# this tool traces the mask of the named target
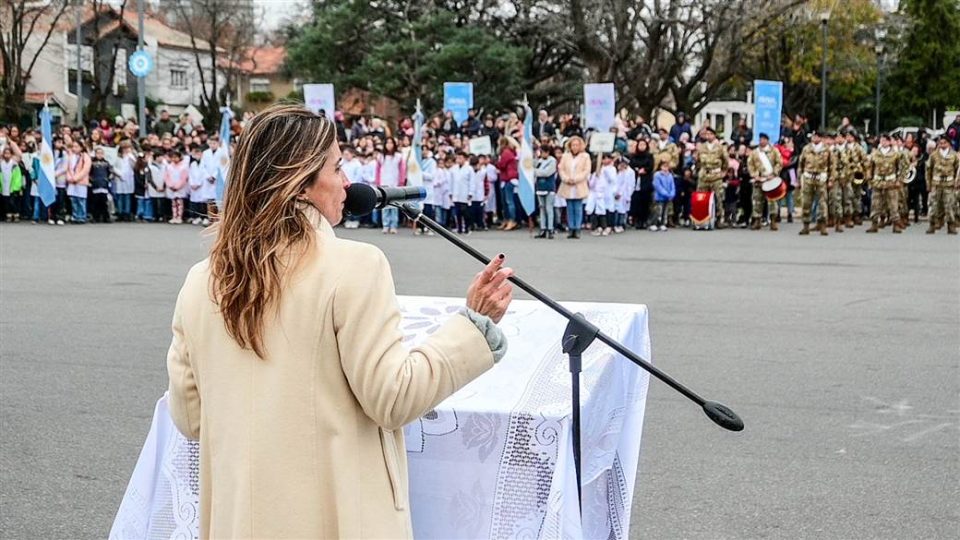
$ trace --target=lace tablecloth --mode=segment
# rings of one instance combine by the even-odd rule
[[[509,339],[509,354],[496,366],[405,429],[413,526],[416,538],[588,538],[627,539],[631,505],[638,465],[648,374],[597,341],[584,355],[582,379],[583,519],[579,518],[570,429],[570,374],[559,344],[566,321],[535,301],[515,301],[501,325]],[[157,404],[151,428],[110,533],[110,539],[189,539],[198,537],[198,443],[184,439],[172,424],[164,395]],[[646,306],[614,304],[565,303],[645,358],[651,358]],[[461,299],[400,297],[405,341],[412,345],[432,333],[463,304]]]

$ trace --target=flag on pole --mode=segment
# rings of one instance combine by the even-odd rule
[[[519,185],[518,194],[521,204],[528,215],[532,215],[535,209],[535,171],[532,141],[532,111],[524,95],[524,119],[521,146],[518,156],[519,164]]]
[[[215,199],[218,207],[222,205],[225,189],[226,178],[229,165],[230,137],[231,137],[230,126],[231,120],[233,116],[232,111],[229,106],[221,108],[222,115],[219,136],[221,146],[219,150],[219,164],[217,170]]]
[[[39,175],[37,186],[37,190],[42,202],[46,206],[51,206],[56,200],[56,189],[55,160],[52,148],[52,139],[51,114],[47,103],[40,113],[42,138],[39,154]]]
[[[409,186],[420,186],[423,184],[422,167],[422,131],[424,119],[421,109],[419,100],[418,98],[416,111],[414,115],[414,126],[415,132],[413,138],[411,150],[407,157],[407,163],[406,167],[407,175],[407,180],[406,184]]]

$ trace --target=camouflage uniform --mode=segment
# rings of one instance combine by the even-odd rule
[[[861,199],[861,184],[855,184],[854,179],[857,174],[865,175],[865,167],[867,156],[861,145],[857,143],[848,143],[843,145],[838,166],[838,180],[842,186],[840,200],[836,201],[835,206],[842,210],[842,215],[847,218],[848,227],[854,219],[859,219]],[[837,213],[838,219],[841,214]]]
[[[819,196],[818,211],[818,224],[825,226],[828,215],[827,185],[834,172],[835,165],[832,153],[825,144],[821,144],[821,148],[818,152],[812,142],[804,147],[798,162],[798,173],[801,183],[802,211],[802,219],[806,230],[811,222],[811,210],[815,196]]]
[[[723,221],[724,195],[723,181],[728,165],[727,148],[721,143],[715,140],[713,144],[703,143],[697,144],[697,155],[698,177],[697,192],[713,192],[715,199],[715,206],[718,210],[716,220],[718,225]]]
[[[668,142],[662,147],[658,144],[653,144],[651,150],[654,156],[654,171],[659,171],[660,164],[664,161],[668,161],[670,164],[670,170],[674,172],[679,164],[681,152],[678,146],[672,142]]]
[[[900,203],[899,207],[901,219],[901,224],[903,227],[907,226],[911,223],[908,218],[909,212],[908,184],[906,180],[910,170],[914,168],[913,155],[904,145],[898,148],[902,155],[904,167],[901,175],[900,192],[899,199]]]
[[[889,151],[885,152],[878,148],[871,153],[869,160],[869,178],[872,192],[870,217],[872,221],[872,225],[868,232],[876,232],[882,217],[886,216],[889,221],[894,223],[894,232],[901,232],[899,203],[901,185],[907,169],[903,153],[889,146]]]
[[[767,200],[762,189],[762,181],[774,177],[778,177],[782,168],[782,159],[778,150],[772,145],[768,145],[766,150],[759,146],[750,153],[747,161],[747,165],[750,176],[754,181],[752,196],[752,219],[755,220],[754,228],[759,228],[757,223],[762,216],[764,204]],[[777,229],[775,218],[777,212],[778,202],[770,202],[770,217],[771,229]],[[772,169],[767,170],[761,154],[766,155]]]
[[[843,144],[830,144],[831,158],[833,165],[827,188],[827,199],[829,207],[829,221],[831,225],[836,224],[838,232],[842,232],[842,223],[844,212],[842,201],[843,186],[841,181],[843,175],[842,162]]]
[[[660,164],[664,162],[668,162],[671,171],[675,171],[679,165],[681,157],[681,149],[675,144],[669,141],[661,146],[659,142],[652,144],[650,150],[654,157],[654,171],[659,171]],[[650,216],[656,215],[656,204],[651,196],[649,211]],[[674,216],[674,204],[668,204],[668,218],[672,223]]]
[[[949,234],[956,234],[957,217],[956,212],[956,193],[960,179],[960,155],[955,151],[949,148],[945,157],[939,148],[933,151],[928,159],[926,167],[926,179],[929,190],[930,225],[927,232],[932,234],[935,230],[938,222],[947,224]]]

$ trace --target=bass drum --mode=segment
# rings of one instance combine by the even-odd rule
[[[712,229],[715,216],[715,207],[713,191],[698,191],[691,194],[691,200],[690,219],[695,230]]]
[[[780,177],[776,177],[765,181],[761,184],[761,188],[767,200],[771,202],[778,201],[786,196],[787,191],[787,187]]]

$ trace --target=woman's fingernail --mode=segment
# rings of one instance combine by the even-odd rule
[[[503,260],[505,258],[505,254],[501,253],[498,255],[498,259]]]

